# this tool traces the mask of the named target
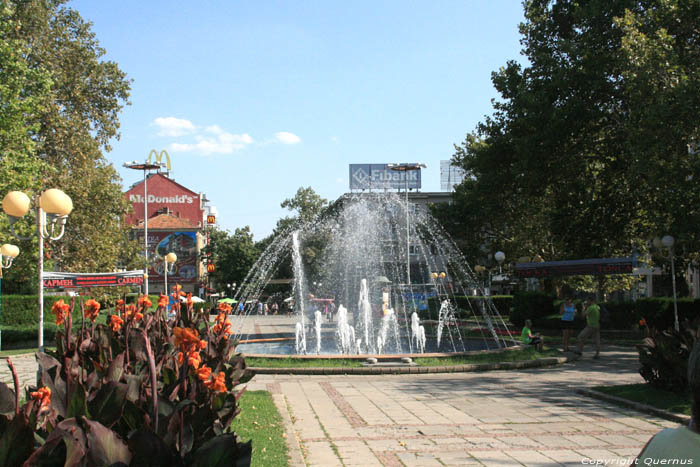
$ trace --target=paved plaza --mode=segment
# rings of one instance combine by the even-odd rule
[[[593,360],[589,351],[581,360],[553,367],[528,370],[454,374],[351,376],[258,375],[247,385],[250,390],[264,389],[271,392],[285,420],[292,465],[342,466],[495,465],[581,465],[585,462],[615,462],[619,465],[637,455],[647,440],[663,427],[676,426],[671,422],[576,394],[576,389],[604,384],[623,384],[643,381],[637,373],[637,353],[632,347],[604,346],[601,360]],[[24,384],[35,379],[36,366],[32,355],[12,357]],[[9,382],[10,378],[5,363],[0,361],[0,380]]]

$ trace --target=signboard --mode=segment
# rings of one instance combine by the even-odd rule
[[[212,225],[216,223],[216,216],[212,215],[208,215],[207,218],[207,224]]]
[[[537,278],[557,276],[582,275],[598,275],[625,274],[632,273],[637,264],[637,257],[628,257],[626,258],[614,258],[592,259],[526,263],[517,263],[514,270],[519,278]]]
[[[166,165],[167,171],[171,171],[171,161],[169,155],[167,151],[163,150],[159,153],[154,149],[150,151],[147,161],[149,163],[159,164],[163,165],[162,159],[164,155],[166,160]],[[155,157],[155,161],[151,160]]]
[[[194,283],[197,279],[197,245],[195,232],[149,231],[148,236],[148,246],[150,266],[149,277],[150,282],[159,282],[164,281],[164,263],[163,258],[171,251],[177,255],[177,260],[174,264],[172,272],[168,276],[168,280],[180,283]],[[143,231],[137,231],[137,241],[143,245]]]
[[[103,287],[108,286],[141,286],[144,282],[144,270],[109,273],[78,273],[56,272],[43,272],[43,286],[48,289],[57,288]]]
[[[215,264],[211,263],[207,265],[207,272],[215,272],[216,270]]]
[[[406,188],[406,178],[409,189],[421,189],[421,170],[399,171],[395,171],[390,169],[387,164],[350,164],[349,171],[350,189],[402,189]]]

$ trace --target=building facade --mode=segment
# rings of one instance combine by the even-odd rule
[[[148,237],[147,242],[149,262],[148,278],[149,286],[149,293],[161,293],[165,291],[164,258],[170,251],[178,255],[172,271],[168,276],[168,287],[179,283],[185,292],[191,292],[196,295],[206,278],[206,270],[203,264],[201,251],[206,244],[205,227],[207,223],[206,216],[209,212],[209,207],[205,205],[207,200],[203,193],[197,193],[181,185],[162,173],[149,175],[145,195],[143,180],[131,187],[124,195],[134,210],[125,218],[132,228],[133,235],[140,245],[144,245],[144,208],[147,194]]]

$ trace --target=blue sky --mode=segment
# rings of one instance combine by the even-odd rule
[[[491,109],[490,99],[496,97],[489,76],[510,59],[520,60],[518,25],[523,19],[520,1],[288,1],[284,2],[75,0],[68,4],[91,22],[107,59],[116,61],[132,81],[131,104],[121,114],[121,139],[112,142],[113,149],[107,156],[119,170],[126,188],[139,179],[138,173],[121,167],[124,162],[145,159],[151,149],[166,149],[172,158],[174,180],[206,195],[219,210],[219,226],[229,230],[249,225],[258,241],[270,233],[279,217],[289,214],[279,204],[302,186],[310,186],[329,201],[348,191],[348,165],[354,163],[423,162],[429,167],[422,172],[423,191],[440,191],[439,161],[451,158],[453,148]]]

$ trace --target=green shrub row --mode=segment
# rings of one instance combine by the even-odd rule
[[[19,343],[32,342],[36,343],[38,340],[38,334],[37,325],[32,326],[0,326],[2,342],[2,350]],[[45,343],[54,341],[58,328],[54,323],[46,323],[44,327],[44,337]]]
[[[449,299],[456,301],[457,310],[455,314],[457,319],[466,319],[471,317],[476,313],[479,317],[483,299],[490,298],[493,304],[496,308],[501,316],[508,316],[511,311],[513,296],[509,295],[501,295],[489,297],[457,295]],[[442,299],[437,297],[428,298],[428,310],[424,310],[418,314],[421,319],[437,319]]]
[[[674,300],[669,297],[654,297],[625,302],[607,302],[599,304],[606,312],[601,313],[601,326],[608,329],[630,329],[639,325],[640,321],[644,319],[648,326],[658,329],[671,329],[674,324]],[[553,295],[537,292],[524,292],[513,295],[513,308],[510,315],[510,320],[515,326],[522,327],[526,319],[531,319],[535,327],[543,329],[550,329],[560,327],[559,311],[561,300],[556,300]],[[679,321],[700,319],[700,299],[686,298],[678,298],[677,303]],[[578,299],[575,303],[577,310],[577,315],[574,322],[574,328],[580,328],[586,325],[581,314],[583,305]]]

